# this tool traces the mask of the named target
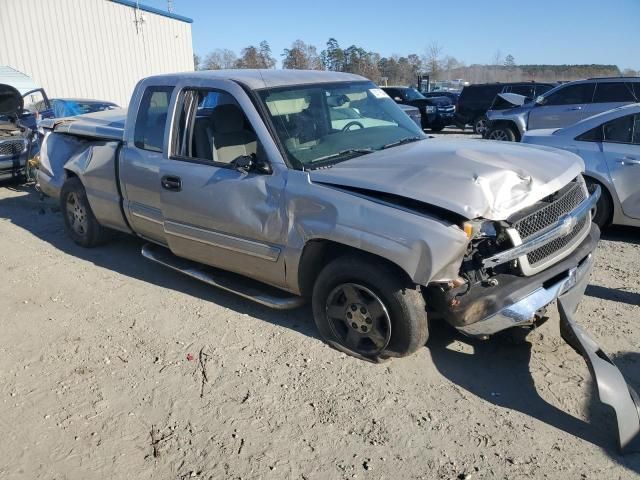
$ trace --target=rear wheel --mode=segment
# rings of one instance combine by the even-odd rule
[[[474,120],[473,125],[473,127],[474,133],[482,136],[486,132],[488,125],[488,120],[486,116],[482,115]]]
[[[358,358],[374,361],[380,361],[389,357],[399,357],[411,354],[426,343],[428,336],[427,319],[422,295],[393,267],[382,262],[355,255],[341,257],[328,264],[320,273],[314,286],[312,300],[314,319],[321,336],[333,347]]]
[[[601,183],[591,179],[585,179],[590,191],[594,185],[599,185],[601,189],[601,195],[592,214],[592,221],[598,225],[601,230],[609,226],[612,220],[613,214],[613,202],[609,193]]]
[[[492,140],[503,141],[516,142],[516,134],[512,127],[506,126],[498,126],[490,129],[486,134],[486,138]]]
[[[88,202],[85,190],[80,180],[76,177],[72,177],[65,182],[62,188],[60,200],[60,205],[64,220],[65,229],[67,233],[76,244],[85,247],[93,247],[103,244],[111,238],[110,231],[98,223]]]

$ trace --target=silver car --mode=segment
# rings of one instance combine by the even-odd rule
[[[640,78],[623,77],[597,78],[571,82],[560,85],[540,96],[536,100],[514,108],[499,110],[492,109],[487,112],[489,124],[484,137],[492,140],[511,141],[519,141],[527,130],[566,127],[596,114],[604,112],[623,105],[640,101]]]
[[[602,192],[594,218],[601,228],[613,223],[623,225],[640,226],[640,102],[595,115],[564,129],[545,129],[535,130],[525,133],[521,142],[560,148],[578,154],[584,160],[586,169],[585,177],[588,183],[600,185]]]

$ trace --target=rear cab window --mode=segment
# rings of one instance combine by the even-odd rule
[[[143,95],[137,115],[136,120],[134,134],[134,143],[136,147],[144,150],[156,152],[163,152],[164,133],[167,119],[170,100],[174,87],[172,86],[155,86],[153,87],[147,87]]]

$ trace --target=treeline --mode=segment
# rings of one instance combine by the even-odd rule
[[[301,40],[296,40],[280,54],[282,69],[308,69],[338,71],[358,74],[368,78],[379,84],[398,85],[416,85],[418,74],[429,74],[432,80],[448,80],[461,79],[474,83],[518,81],[527,81],[532,80],[544,82],[568,81],[581,78],[624,75],[631,76],[640,75],[639,71],[627,69],[623,72],[615,65],[518,65],[514,57],[509,54],[504,58],[499,50],[494,53],[491,63],[467,65],[453,57],[443,53],[443,48],[436,42],[432,42],[422,54],[412,53],[406,56],[394,55],[384,57],[355,44],[343,49],[335,38],[330,38],[322,50]],[[278,62],[267,41],[262,41],[258,46],[251,45],[241,50],[240,54],[228,49],[215,49],[202,58],[194,54],[194,65],[196,69],[207,70],[238,68],[257,68],[268,69],[275,68]]]

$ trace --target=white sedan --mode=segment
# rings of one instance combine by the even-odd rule
[[[584,161],[586,169],[585,177],[589,183],[601,185],[602,193],[593,219],[602,228],[612,224],[640,226],[640,103],[635,103],[592,116],[566,128],[533,130],[526,132],[522,139],[524,143],[549,146],[570,151],[580,156]]]

